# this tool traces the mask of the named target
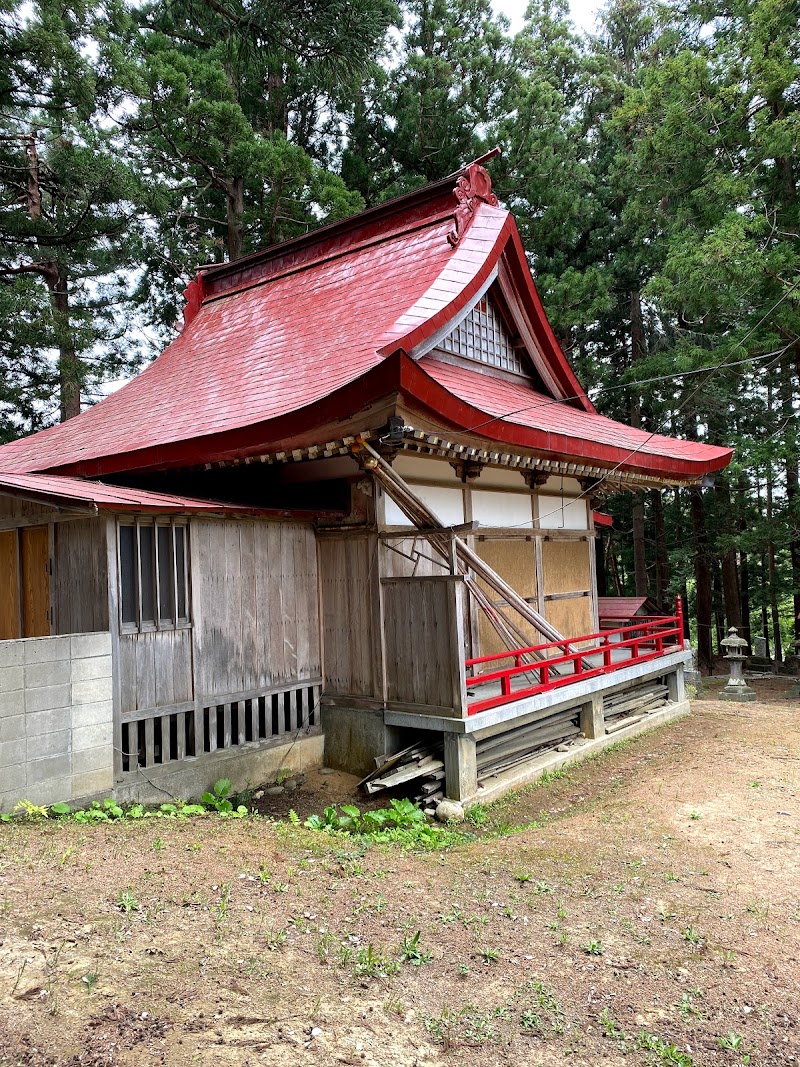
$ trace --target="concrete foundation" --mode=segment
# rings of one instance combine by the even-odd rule
[[[335,705],[323,702],[321,707],[324,736],[324,761],[327,766],[363,777],[375,768],[375,756],[397,751],[403,747],[403,729],[384,724],[383,710],[364,709]]]
[[[755,691],[745,684],[732,685],[728,684],[720,691],[719,698],[723,700],[738,702],[752,702],[758,699]]]
[[[279,770],[285,767],[297,772],[322,765],[324,740],[320,731],[288,742],[280,743],[252,744],[205,754],[201,758],[170,762],[162,766],[126,773],[124,783],[115,785],[113,795],[121,802],[159,803],[172,799],[185,800],[197,798],[220,778],[229,778],[235,792],[273,780]]]

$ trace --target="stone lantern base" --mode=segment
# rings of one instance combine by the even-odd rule
[[[743,681],[732,685],[730,681],[720,692],[720,699],[741,702],[752,702],[758,699],[756,692],[748,686]]]

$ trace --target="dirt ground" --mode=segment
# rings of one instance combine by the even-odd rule
[[[370,1067],[537,1065],[800,1065],[800,703],[781,699],[785,684],[758,680],[756,705],[696,701],[691,716],[489,808],[476,839],[443,852],[417,854],[384,845],[367,847],[268,819],[123,822],[98,826],[50,823],[0,826],[0,1065],[111,1067],[348,1064]],[[304,811],[346,797],[350,782],[341,776],[312,776],[282,802]]]

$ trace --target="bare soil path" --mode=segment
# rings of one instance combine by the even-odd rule
[[[697,700],[691,716],[489,808],[475,840],[443,852],[419,854],[317,834],[265,819],[122,822],[98,826],[48,823],[0,826],[0,1065],[107,1067],[352,1064],[370,1067],[537,1065],[800,1065],[800,703],[782,699],[783,684],[755,682],[762,700],[749,706]],[[346,797],[350,783],[339,776],[310,776],[297,809]],[[397,962],[418,930],[418,964]]]

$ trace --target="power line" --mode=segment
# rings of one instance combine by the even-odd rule
[[[724,369],[761,359],[774,358],[776,362],[794,342],[789,342],[782,348],[758,357],[750,357],[734,362],[722,362],[685,374],[708,372],[708,377],[690,392],[669,416],[671,418],[680,413],[686,405],[715,374]],[[665,428],[667,419],[665,418],[656,429],[648,433],[642,441],[590,487],[570,500],[579,500],[596,492],[598,485],[608,481],[614,474]],[[549,401],[541,405],[535,403],[491,418],[469,428],[462,429],[460,433],[469,433],[495,422],[501,422],[512,415],[553,404],[562,404],[578,396]],[[750,328],[734,345],[733,349],[740,348],[744,343],[774,312],[800,283],[799,277],[780,297],[755,325]],[[608,391],[640,384],[647,384],[649,380],[639,382],[627,383],[623,386],[608,387]],[[561,512],[564,508],[560,508],[539,517],[539,522]],[[507,528],[522,528],[528,525],[527,521],[523,523],[513,524]],[[449,432],[444,427],[440,427],[441,432]]]

